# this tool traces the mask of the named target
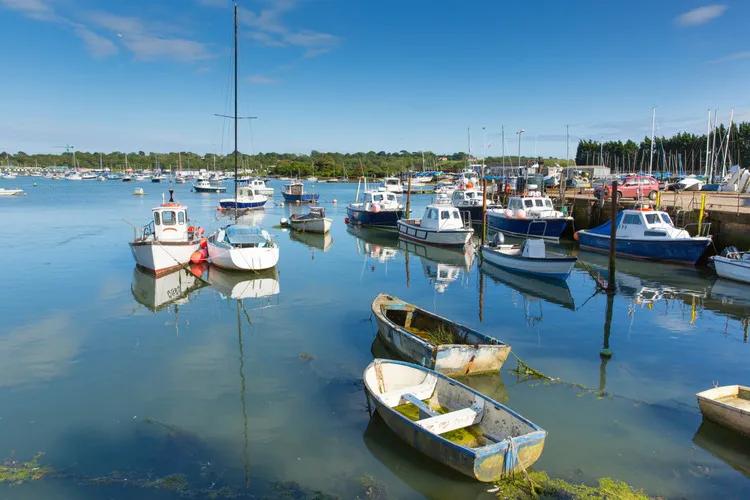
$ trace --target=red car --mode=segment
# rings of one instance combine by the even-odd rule
[[[648,176],[627,176],[618,183],[617,192],[615,196],[615,201],[619,201],[622,197],[637,199],[644,197],[654,200],[659,190],[659,183],[654,177]],[[608,183],[596,188],[594,194],[597,198],[608,198],[611,194],[612,185]]]

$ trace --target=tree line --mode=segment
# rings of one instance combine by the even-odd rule
[[[645,137],[639,144],[632,140],[600,142],[586,139],[579,142],[575,160],[577,165],[606,165],[616,172],[647,171],[650,163],[653,171],[665,171],[678,173],[699,174],[706,170],[706,161],[716,164],[720,170],[722,165],[740,165],[746,168],[750,167],[750,122],[733,123],[727,144],[727,128],[721,123],[711,135],[711,146],[707,156],[707,134],[698,135],[687,132],[678,133],[670,137],[656,137],[654,141],[654,150],[652,158],[650,137]]]

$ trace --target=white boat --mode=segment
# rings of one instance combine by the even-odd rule
[[[704,183],[701,179],[694,176],[689,176],[682,179],[676,183],[675,188],[678,191],[700,191],[704,184]]]
[[[143,188],[141,187],[136,187],[133,192],[133,195],[136,196],[141,196],[145,195],[145,192]]]
[[[746,283],[750,283],[750,252],[740,252],[732,247],[729,249],[725,249],[722,254],[711,257],[717,274],[720,277],[742,282]]]
[[[489,227],[508,235],[522,237],[537,237],[557,241],[565,230],[573,218],[564,214],[560,211],[555,210],[551,199],[547,196],[542,196],[537,193],[536,195],[510,197],[506,209],[492,209],[487,211],[487,220]]]
[[[347,207],[347,219],[349,224],[364,226],[379,227],[393,230],[397,225],[397,221],[404,216],[403,206],[399,201],[396,194],[388,192],[382,187],[376,190],[367,190],[367,182],[365,178],[360,178],[358,184],[354,202],[350,203]],[[360,200],[360,187],[363,180],[364,186],[363,198]]]
[[[443,181],[439,181],[435,186],[433,190],[435,194],[440,195],[446,195],[450,197],[456,189],[455,184],[449,182]]]
[[[145,225],[130,244],[130,248],[137,265],[158,275],[166,273],[183,266],[189,262],[193,254],[199,247],[202,230],[191,225],[188,216],[187,207],[173,200],[173,193],[170,189],[170,200],[152,209],[152,221]]]
[[[485,207],[485,202],[482,191],[478,189],[455,189],[450,198],[450,202],[454,207],[458,208],[465,221],[482,224],[483,211]],[[486,210],[494,210],[502,208],[500,204],[493,203],[489,198],[486,201]]]
[[[228,271],[215,266],[209,266],[207,279],[211,286],[215,289],[225,298],[229,298],[237,300],[252,299],[256,299],[278,295],[280,292],[280,287],[278,273],[277,269],[272,269],[256,273],[245,273]]]
[[[715,388],[700,392],[696,394],[700,410],[704,418],[750,437],[750,387],[739,385],[729,385]]]
[[[474,231],[469,225],[463,221],[458,209],[449,205],[432,204],[427,206],[422,219],[400,219],[397,223],[399,237],[410,240],[428,244],[451,246],[464,246],[470,241]]]
[[[567,278],[578,258],[559,255],[547,255],[544,239],[526,239],[522,245],[513,245],[492,243],[481,247],[482,257],[489,263],[512,271],[552,278],[563,279]]]
[[[318,182],[318,178],[314,176],[310,176],[305,179],[309,182],[313,183]]]
[[[17,175],[13,173],[5,173],[1,175],[0,178],[9,180],[13,180],[17,178]]]
[[[270,197],[274,196],[274,188],[270,187],[266,185],[264,180],[258,178],[249,180],[249,187],[253,188],[257,193]]]
[[[292,214],[288,222],[293,230],[316,233],[320,233],[324,234],[330,231],[332,223],[332,219],[325,217],[325,210],[321,207],[311,207],[307,214]]]
[[[256,192],[254,188],[249,186],[242,186],[237,189],[237,198],[223,198],[219,200],[219,210],[238,210],[242,211],[247,210],[256,210],[263,209],[268,200],[268,196]]]
[[[222,228],[208,238],[208,253],[211,263],[225,269],[236,270],[247,270],[258,271],[273,268],[279,261],[279,247],[273,240],[268,232],[260,228],[239,224],[231,224]]]
[[[83,180],[83,176],[79,174],[74,172],[75,173],[71,173],[65,177],[67,179],[65,180],[78,181]]]
[[[82,181],[83,180],[97,180],[98,176],[94,173],[88,172],[80,175]]]
[[[139,182],[146,181],[148,178],[149,177],[143,174],[137,174],[136,176],[135,174],[134,180]]]
[[[25,194],[24,190],[22,189],[14,189],[0,188],[0,196],[16,196]]]
[[[226,191],[226,187],[222,185],[217,182],[213,182],[206,179],[202,179],[197,181],[193,186],[194,191],[200,193],[204,192],[219,193]]]
[[[383,186],[387,192],[395,193],[396,194],[400,194],[404,192],[404,190],[400,179],[396,177],[387,177],[383,179]]]

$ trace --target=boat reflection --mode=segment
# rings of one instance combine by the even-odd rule
[[[224,270],[216,266],[210,266],[208,270],[208,275],[207,280],[213,288],[217,290],[223,298],[228,299],[240,300],[249,299],[270,299],[280,293],[280,286],[278,278],[278,271],[274,268],[260,272],[240,272]]]
[[[374,259],[381,263],[384,263],[393,259],[398,255],[398,243],[399,241],[397,233],[386,231],[379,229],[371,229],[358,226],[348,225],[346,231],[355,236],[355,240],[358,254]]]
[[[747,328],[747,323],[750,318],[750,285],[721,278],[717,278],[711,287],[708,299],[706,302],[708,308],[721,311],[726,315],[745,322],[745,328]]]
[[[136,301],[152,311],[156,312],[172,304],[183,304],[187,302],[190,294],[206,285],[205,281],[200,278],[204,268],[199,266],[194,269],[194,273],[185,268],[181,268],[171,273],[158,277],[151,273],[147,272],[136,266],[133,272],[131,287],[131,292]]]
[[[575,310],[575,304],[569,287],[566,281],[562,280],[543,279],[529,275],[519,274],[504,270],[487,262],[481,263],[481,272],[490,277],[493,281],[501,283],[520,292],[527,299],[541,299],[547,302],[556,304],[568,309]]]
[[[750,450],[750,439],[708,420],[704,419],[693,438],[693,442],[698,446],[744,475],[750,478],[750,455],[747,450]]]
[[[333,240],[330,232],[324,234],[301,231],[290,230],[289,235],[291,240],[299,242],[313,249],[317,249],[325,252],[329,250],[333,244]]]
[[[461,249],[430,246],[399,239],[398,244],[400,249],[406,253],[419,257],[424,273],[433,284],[436,291],[440,293],[444,292],[449,284],[457,280],[461,275],[462,271],[468,273],[473,263],[475,254],[472,246]]]

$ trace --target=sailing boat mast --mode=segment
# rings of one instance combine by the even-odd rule
[[[655,106],[652,109],[652,128],[651,135],[650,148],[649,169],[648,174],[652,176],[653,159],[654,151],[655,129]]]
[[[238,217],[238,186],[237,182],[238,170],[238,13],[238,7],[236,1],[234,4],[234,117],[233,115],[234,123],[234,205],[235,209],[234,213],[236,224]]]

